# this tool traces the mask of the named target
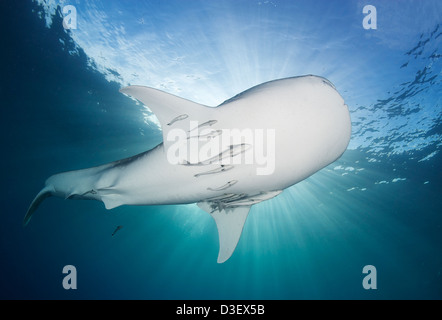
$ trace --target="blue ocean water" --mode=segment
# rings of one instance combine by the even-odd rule
[[[442,299],[441,100],[442,79],[441,75],[442,5],[437,1],[257,1],[253,0],[191,1],[1,1],[1,103],[2,173],[0,222],[0,299]],[[234,254],[225,264],[217,264],[218,238],[215,223],[209,215],[194,205],[134,207],[124,206],[107,211],[101,203],[89,201],[67,201],[56,198],[45,200],[26,229],[21,226],[26,210],[47,177],[55,173],[94,166],[145,152],[161,142],[161,131],[151,111],[117,91],[124,85],[137,84],[154,87],[198,102],[215,106],[244,90],[267,80],[313,73],[331,80],[350,108],[353,134],[347,152],[336,162],[273,199],[253,206]],[[74,265],[77,270],[77,290],[65,290],[62,285],[64,265]],[[362,286],[364,265],[376,266],[377,289],[367,290]],[[364,29],[364,5],[376,7],[377,29]],[[73,13],[62,11],[68,4],[76,8],[76,29],[64,29],[63,18]],[[116,226],[124,227],[112,237]]]

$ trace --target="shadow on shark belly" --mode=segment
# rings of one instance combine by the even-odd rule
[[[202,105],[152,88],[140,86],[129,86],[119,91],[140,101],[154,112],[160,122],[163,133],[163,143],[151,150],[135,156],[96,167],[56,174],[48,178],[43,189],[38,193],[27,211],[23,224],[27,225],[35,211],[46,198],[53,196],[69,199],[86,199],[102,201],[108,210],[122,205],[161,205],[195,203],[215,219],[219,236],[219,246],[218,263],[223,263],[233,254],[240,237],[251,206],[277,196],[285,189],[303,180],[336,160],[344,153],[350,140],[351,124],[348,108],[334,86],[322,77],[308,75],[270,81],[249,89],[214,108]]]

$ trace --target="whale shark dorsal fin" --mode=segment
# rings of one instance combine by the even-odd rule
[[[233,253],[236,247],[242,232],[247,217],[250,210],[250,206],[242,206],[220,209],[221,208],[213,209],[212,203],[208,202],[201,202],[197,204],[202,209],[211,214],[215,221],[217,226],[219,237],[219,253],[217,261],[219,263],[225,262]]]
[[[140,101],[154,113],[158,119],[161,125],[163,133],[163,141],[166,147],[168,143],[167,136],[170,130],[177,128],[182,129],[186,132],[188,132],[190,128],[190,121],[198,121],[199,124],[207,123],[211,121],[216,121],[213,118],[213,108],[176,96],[153,88],[133,85],[120,89],[121,92],[130,96]]]

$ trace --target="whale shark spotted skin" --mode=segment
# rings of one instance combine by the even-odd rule
[[[264,83],[247,90],[214,108],[202,105],[149,87],[131,86],[121,89],[122,93],[137,99],[153,111],[161,124],[163,135],[163,142],[153,149],[135,156],[96,167],[56,174],[48,178],[44,187],[31,203],[23,222],[25,226],[37,208],[46,197],[53,196],[69,199],[90,199],[102,201],[108,210],[123,205],[164,205],[196,203],[215,219],[219,236],[218,264],[226,261],[236,248],[251,206],[274,197],[287,188],[303,180],[338,159],[347,148],[351,133],[351,123],[348,108],[334,86],[325,78],[309,75],[276,80]]]

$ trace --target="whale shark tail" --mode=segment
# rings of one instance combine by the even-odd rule
[[[47,198],[51,196],[52,196],[53,191],[53,187],[49,185],[50,186],[45,186],[37,195],[32,202],[24,218],[23,222],[23,226],[26,226],[29,222],[33,214],[37,209],[40,204]]]

